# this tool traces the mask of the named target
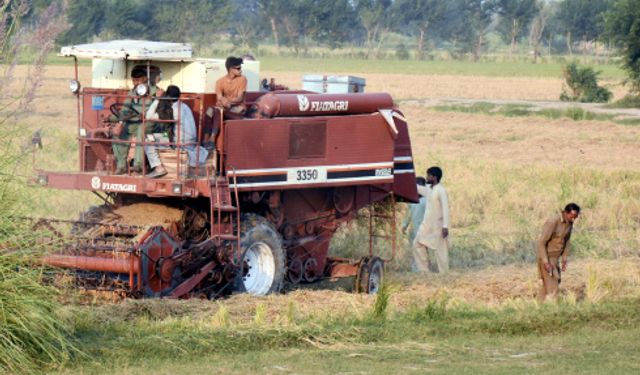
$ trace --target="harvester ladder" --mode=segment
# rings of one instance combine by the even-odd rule
[[[234,255],[234,261],[239,260],[240,244],[240,210],[238,205],[233,204],[228,178],[225,174],[213,177],[210,181],[210,211],[211,215],[210,228],[211,237],[215,242],[218,247],[224,241],[236,241],[236,247],[237,251]],[[239,202],[238,198],[237,181],[234,173],[234,180],[233,189],[235,202]]]
[[[383,259],[385,263],[392,261],[395,257],[396,251],[397,234],[396,233],[396,203],[394,195],[392,191],[389,197],[391,206],[391,213],[377,212],[375,208],[375,204],[369,205],[369,255],[374,257],[375,239],[377,238],[388,239],[391,243],[391,256],[387,259]],[[382,221],[387,221],[390,225],[390,233],[382,234],[378,234],[376,231],[375,224],[379,222],[377,219],[382,219]]]

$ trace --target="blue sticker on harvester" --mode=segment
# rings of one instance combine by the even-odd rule
[[[104,97],[100,96],[93,96],[92,98],[92,102],[91,106],[92,110],[100,110],[104,109]]]

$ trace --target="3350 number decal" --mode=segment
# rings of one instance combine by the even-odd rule
[[[305,169],[303,170],[297,170],[296,173],[296,180],[299,181],[317,181],[319,177],[319,171],[316,169]]]
[[[306,168],[292,169],[288,171],[288,177],[287,179],[289,183],[301,183],[299,184],[309,183],[326,182],[327,178],[327,172],[326,168],[320,167],[316,167],[314,168]]]

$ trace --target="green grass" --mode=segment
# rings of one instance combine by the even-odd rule
[[[462,104],[440,105],[434,107],[434,110],[444,112],[453,112],[472,113],[488,115],[494,115],[510,117],[517,117],[538,116],[553,119],[570,119],[576,121],[610,121],[622,125],[640,125],[640,118],[619,118],[619,114],[597,113],[577,107],[562,109],[549,108],[536,110],[527,105],[513,104],[500,105],[484,102],[478,102],[471,104]]]
[[[235,354],[210,353],[202,357],[181,356],[172,360],[143,360],[137,364],[118,369],[118,374],[207,374],[294,373],[298,374],[357,373],[373,374],[420,373],[454,374],[459,373],[492,374],[545,374],[554,373],[575,374],[632,373],[640,371],[638,353],[640,349],[637,338],[640,333],[640,329],[632,328],[628,330],[605,331],[597,330],[583,330],[562,335],[523,337],[489,337],[482,335],[472,335],[437,339],[429,338],[392,344],[377,343],[298,349],[271,349]],[[80,373],[110,373],[109,371],[90,368]]]
[[[369,73],[388,74],[425,74],[498,77],[561,77],[564,63],[556,62],[533,64],[521,61],[516,62],[488,61],[472,62],[468,61],[446,60],[417,61],[413,60],[369,60],[350,58],[315,58],[266,56],[259,59],[261,63],[261,70],[267,71],[286,72],[321,73],[348,73],[356,75]],[[624,71],[614,64],[592,65],[586,64],[602,72],[600,78],[620,80],[625,77]],[[47,61],[48,64],[57,65],[73,65],[73,59],[52,54]],[[79,65],[84,66],[91,66],[91,61],[87,59],[79,59]],[[22,56],[19,61],[24,64],[30,62],[30,56]],[[201,56],[223,58],[226,56]]]
[[[638,366],[640,344],[637,340],[639,317],[640,300],[608,301],[596,304],[582,303],[578,304],[566,303],[538,306],[532,302],[516,302],[494,309],[462,304],[452,305],[441,299],[433,301],[424,306],[411,306],[408,311],[392,314],[385,320],[368,317],[358,318],[347,312],[336,312],[333,316],[293,323],[269,325],[254,323],[231,327],[219,327],[206,320],[195,320],[183,315],[153,319],[143,310],[138,317],[121,320],[113,316],[106,318],[99,308],[74,308],[72,314],[77,321],[76,334],[88,356],[62,372],[71,373],[195,373],[209,373],[216,371],[231,373],[275,371],[271,366],[281,366],[300,373],[332,373],[342,371],[359,371],[368,364],[375,373],[391,373],[393,368],[408,366],[458,371],[474,369],[483,372],[497,370],[502,373],[532,369],[541,372],[548,371],[558,358],[571,358],[560,366],[565,370],[574,373],[580,371],[593,373],[612,368],[630,371]]]
[[[317,72],[329,73],[338,72],[354,73],[413,74],[423,74],[502,77],[561,77],[564,63],[555,63],[533,64],[525,62],[479,62],[457,61],[419,61],[381,60],[289,58],[264,57],[261,61],[261,69],[271,71],[295,71],[312,73]],[[594,69],[601,71],[601,79],[622,79],[626,76],[623,71],[615,65],[593,65]]]
[[[626,96],[619,100],[615,102],[607,104],[606,107],[611,108],[640,108],[640,95],[626,95]]]

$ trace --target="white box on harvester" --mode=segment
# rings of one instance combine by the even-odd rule
[[[351,93],[364,92],[365,85],[365,79],[359,77],[347,75],[347,76],[326,75],[308,74],[303,77],[303,90],[320,93]]]

